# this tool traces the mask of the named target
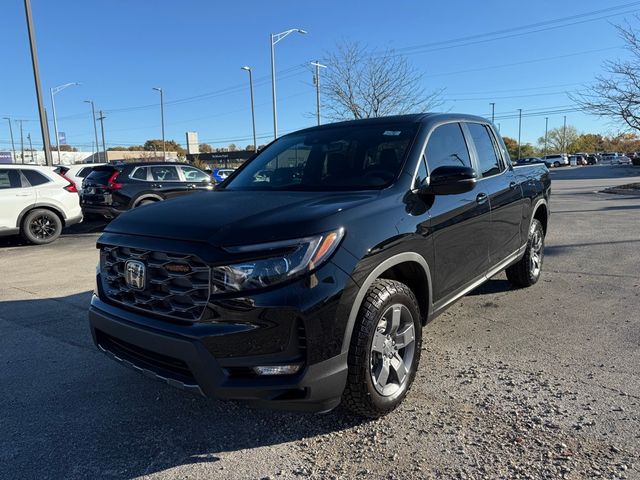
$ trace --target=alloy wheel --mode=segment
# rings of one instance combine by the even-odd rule
[[[50,216],[43,214],[33,218],[29,226],[30,231],[37,239],[41,240],[45,240],[53,236],[57,230],[55,222],[51,218]]]
[[[539,229],[535,229],[532,233],[531,241],[530,266],[530,271],[533,277],[537,277],[540,273],[542,265],[543,249],[543,238],[542,234]]]
[[[392,396],[402,391],[408,381],[415,355],[415,330],[413,316],[407,307],[401,304],[393,304],[387,308],[381,317],[376,328],[371,346],[370,359],[370,373],[373,384],[377,392],[383,396]]]

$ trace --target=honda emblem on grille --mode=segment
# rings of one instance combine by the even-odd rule
[[[125,274],[125,281],[128,286],[134,289],[140,290],[144,289],[145,285],[146,277],[145,273],[146,269],[145,265],[141,261],[135,260],[128,260],[125,264],[124,272]]]

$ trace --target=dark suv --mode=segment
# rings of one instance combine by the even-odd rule
[[[107,165],[95,167],[82,183],[81,196],[81,205],[84,214],[98,214],[108,218],[113,218],[125,211],[136,207],[176,197],[201,190],[213,190],[213,185],[211,177],[201,170],[187,164],[166,162],[160,163],[150,163],[129,163],[121,165]]]
[[[549,210],[550,176],[545,164],[512,166],[504,144],[491,123],[479,117],[449,114],[421,114],[338,123],[308,129],[282,136],[242,166],[209,195],[199,194],[129,212],[113,220],[99,239],[100,263],[89,315],[93,337],[98,348],[117,361],[175,386],[216,398],[239,399],[280,408],[326,411],[342,402],[359,414],[376,418],[400,404],[415,377],[421,353],[422,328],[462,296],[506,268],[508,280],[519,286],[531,286],[540,279]]]

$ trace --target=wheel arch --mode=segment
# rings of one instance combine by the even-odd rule
[[[159,201],[163,201],[164,199],[161,195],[150,193],[144,193],[134,198],[131,204],[133,208],[137,207],[142,201],[147,200]]]
[[[22,228],[22,224],[24,219],[28,213],[34,210],[39,209],[45,209],[51,211],[57,215],[61,219],[63,229],[66,225],[66,217],[63,211],[54,205],[46,203],[37,204],[37,203],[24,208],[18,216],[16,224],[16,227]]]
[[[406,284],[414,293],[419,303],[423,326],[426,323],[432,310],[432,286],[430,268],[424,257],[414,252],[403,252],[390,257],[379,263],[369,274],[361,284],[351,307],[348,319],[342,346],[342,352],[348,351],[354,326],[361,306],[369,289],[376,279],[383,278],[396,280]]]
[[[533,209],[533,212],[530,223],[532,223],[535,218],[540,221],[542,225],[544,234],[546,237],[548,223],[549,213],[547,204],[545,200],[542,199],[536,203]]]

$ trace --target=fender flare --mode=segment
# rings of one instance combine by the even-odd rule
[[[546,198],[540,198],[534,203],[532,208],[531,211],[531,216],[529,222],[529,227],[527,231],[527,235],[530,230],[536,213],[542,204],[546,208],[547,212],[547,223],[550,215],[550,213]],[[546,230],[545,233],[546,235]]]
[[[432,310],[432,285],[430,269],[428,264],[424,258],[420,254],[413,252],[404,252],[392,256],[384,260],[373,269],[366,278],[360,287],[351,308],[346,327],[341,350],[341,353],[348,352],[355,322],[360,308],[369,288],[380,275],[391,267],[404,263],[411,262],[419,264],[423,270],[427,278],[428,288],[428,308],[427,317]]]
[[[17,228],[21,228],[22,221],[27,213],[32,210],[39,208],[43,208],[51,210],[59,216],[63,223],[63,227],[66,222],[67,218],[63,210],[56,206],[50,203],[44,202],[37,202],[24,208],[20,213],[17,218],[16,225]]]
[[[147,200],[162,201],[165,199],[161,196],[156,194],[143,194],[138,197],[132,202],[132,208],[138,207],[141,201]]]

